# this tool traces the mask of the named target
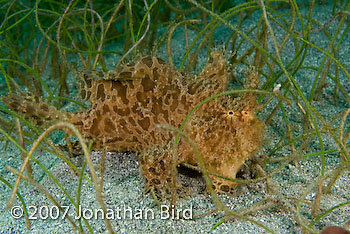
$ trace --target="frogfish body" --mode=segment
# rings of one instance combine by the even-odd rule
[[[57,121],[67,121],[73,123],[81,132],[85,138],[93,140],[93,149],[119,152],[126,151],[140,152],[140,166],[146,181],[146,188],[153,187],[161,191],[167,190],[172,180],[172,166],[187,163],[195,166],[199,165],[198,157],[189,143],[181,138],[177,146],[172,140],[176,133],[159,128],[158,125],[168,125],[179,127],[188,113],[198,104],[210,96],[226,91],[229,77],[227,73],[225,61],[220,53],[215,50],[200,74],[190,78],[158,58],[149,56],[140,58],[117,69],[106,72],[86,70],[77,73],[78,87],[82,99],[90,102],[91,106],[86,111],[75,113],[70,113],[57,109],[52,105],[39,98],[30,96],[24,97],[15,93],[11,93],[2,97],[3,102],[12,110],[21,114],[38,126],[46,127]],[[258,106],[253,93],[245,93],[239,97],[223,96],[214,99],[204,104],[195,111],[187,121],[184,127],[184,132],[196,145],[204,160],[206,169],[210,172],[234,179],[238,170],[242,165],[260,146],[264,127],[263,122],[254,116]],[[228,194],[233,193],[236,183],[210,174],[215,192]],[[252,73],[249,77],[245,88],[256,88],[258,84],[257,73]],[[173,157],[175,148],[177,156]]]

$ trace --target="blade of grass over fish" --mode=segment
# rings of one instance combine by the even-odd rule
[[[234,94],[251,92],[254,93],[262,94],[266,94],[270,95],[275,96],[287,102],[289,102],[289,99],[280,95],[275,94],[275,93],[263,90],[258,90],[248,89],[246,90],[236,90],[223,92],[213,96],[209,97],[202,101],[198,104],[187,114],[182,123],[179,129],[182,131],[187,121],[192,114],[201,106],[209,101],[221,96]],[[179,136],[177,136],[176,138],[176,142],[178,145],[179,141]]]
[[[166,130],[175,132],[178,136],[180,136],[189,143],[197,157],[198,157],[199,165],[205,179],[207,186],[207,187],[217,206],[221,210],[225,212],[225,213],[228,217],[237,218],[251,222],[271,233],[276,233],[271,230],[271,229],[259,222],[254,220],[254,219],[248,217],[240,214],[232,210],[226,206],[224,202],[222,202],[218,196],[214,191],[212,185],[211,179],[209,177],[208,171],[206,168],[204,160],[195,142],[189,137],[184,133],[182,131],[180,128],[175,128],[170,126],[158,125],[159,128],[167,129]]]

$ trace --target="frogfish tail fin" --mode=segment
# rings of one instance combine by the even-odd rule
[[[45,101],[40,98],[28,94],[26,95],[22,95],[14,93],[10,93],[1,97],[1,99],[9,109],[22,116],[31,122],[35,125],[39,127],[47,127],[51,125],[55,122],[59,120],[63,121],[67,121],[69,119],[69,115],[66,111],[59,110],[53,105]]]

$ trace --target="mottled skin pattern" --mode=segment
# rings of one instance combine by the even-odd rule
[[[47,126],[58,120],[65,120],[74,123],[86,138],[94,140],[94,150],[119,151],[133,151],[140,152],[140,167],[146,179],[146,187],[162,191],[168,191],[172,180],[171,171],[172,164],[178,165],[184,162],[198,166],[198,160],[191,146],[182,138],[177,148],[177,162],[172,162],[174,148],[173,133],[157,127],[158,123],[179,127],[187,114],[194,106],[208,97],[226,90],[228,79],[226,70],[225,61],[220,53],[216,51],[212,55],[202,72],[196,76],[190,78],[169,65],[159,58],[147,56],[136,60],[121,67],[115,71],[104,72],[100,71],[84,71],[78,72],[78,86],[82,99],[91,102],[91,106],[88,110],[78,113],[67,113],[56,109],[51,105],[36,98],[30,97],[23,98],[19,95],[9,94],[1,99],[13,110],[19,112],[39,125]],[[185,132],[197,145],[204,159],[207,170],[234,179],[240,167],[259,147],[263,130],[263,122],[254,116],[258,107],[253,94],[247,93],[238,97],[224,96],[215,99],[201,106],[190,118],[184,128]],[[215,190],[219,193],[233,193],[235,183],[211,175]],[[248,77],[246,88],[256,88],[258,83],[256,74],[252,72]]]

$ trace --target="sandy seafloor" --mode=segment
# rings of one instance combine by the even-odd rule
[[[214,225],[220,221],[223,216],[221,212],[190,220],[161,219],[159,209],[154,203],[149,194],[144,195],[143,179],[139,174],[136,155],[130,153],[107,153],[104,189],[106,207],[113,209],[123,209],[129,207],[133,209],[154,209],[155,219],[140,219],[124,217],[111,221],[116,233],[208,233]],[[321,163],[320,156],[303,159],[297,166],[291,163],[271,178],[279,192],[293,204],[307,188],[321,172]],[[72,225],[65,220],[41,219],[37,214],[38,220],[31,220],[31,230],[27,230],[24,218],[14,219],[11,215],[9,210],[4,209],[12,190],[0,182],[0,233],[73,233]],[[303,233],[298,225],[293,214],[287,210],[277,208],[252,213],[249,217],[265,225],[276,233]],[[72,174],[69,168],[56,157],[44,151],[36,150],[35,157],[42,162],[64,187],[74,199],[77,189],[78,177]],[[249,207],[268,196],[265,181],[249,186],[241,186],[238,190],[236,195],[231,197],[220,196],[224,203],[233,210]],[[337,181],[330,194],[322,197],[321,206],[323,210],[350,200],[350,171],[345,171]],[[330,119],[334,114],[349,108],[342,95],[338,95],[338,102],[337,106],[332,105],[333,87],[334,83],[327,79],[330,84],[323,92],[317,101],[313,102],[316,107],[326,119]],[[10,143],[7,147],[5,152],[3,141],[0,146],[0,175],[13,185],[16,177],[6,169],[5,164],[20,169],[22,161],[19,151]],[[264,229],[248,221],[234,219],[217,227],[212,233],[268,233]],[[274,146],[286,131],[282,115],[278,113],[266,130],[264,150],[259,155],[266,153]],[[47,189],[61,203],[70,207],[69,214],[74,214],[74,209],[65,195],[39,167],[34,165],[34,179]],[[28,206],[52,206],[51,202],[39,191],[28,183],[22,181],[19,191]],[[179,206],[185,208],[192,207],[194,217],[206,213],[213,208],[214,204],[208,196],[198,194],[187,200],[182,200]],[[320,220],[315,226],[318,230],[327,225],[344,225],[350,220],[350,209],[349,205],[335,210]],[[84,179],[81,197],[82,207],[92,209],[99,207],[93,188]],[[303,92],[307,93],[311,86],[316,73],[305,69],[298,72],[295,77]],[[338,50],[339,59],[346,69],[350,69],[350,36],[348,32]],[[302,120],[299,110],[294,106],[286,107],[288,117],[292,125],[297,128],[295,135],[301,132]],[[173,58],[180,58],[184,52],[183,31],[179,28],[174,36],[173,45]],[[331,18],[332,7],[325,5],[316,7],[314,11],[314,18],[322,24]],[[304,65],[318,67],[321,63],[323,55],[314,49],[310,49]],[[311,35],[311,41],[322,48],[327,48],[329,41],[323,32],[316,32]],[[326,172],[331,173],[340,162],[338,154],[326,154]],[[107,233],[103,219],[90,219],[89,223],[95,233]],[[226,27],[217,33],[215,42],[219,47],[230,33]],[[323,135],[325,150],[337,148],[334,142],[328,135]],[[304,219],[309,219],[310,205],[301,206],[301,213]],[[288,156],[291,152],[288,146],[273,155],[277,157]],[[314,140],[308,150],[304,154],[319,151],[318,141]],[[350,82],[340,71],[340,81],[349,92]],[[295,52],[293,46],[288,46],[282,55],[286,59]],[[249,28],[249,23],[254,24],[260,15],[256,14],[247,21],[242,30]],[[260,115],[262,119],[266,118],[272,106],[267,106]],[[315,195],[315,189],[307,195],[305,201],[312,202]],[[106,60],[111,67],[119,58],[111,56]],[[329,25],[329,32],[334,33],[337,26],[337,20]],[[98,169],[99,152],[94,152],[92,156]],[[244,70],[238,67],[235,72],[238,77],[243,76]],[[166,58],[166,50],[160,49],[158,56]],[[279,166],[279,164],[272,164],[267,167],[268,172]],[[307,9],[300,7],[302,14],[307,15]],[[282,31],[273,25],[277,34]],[[203,62],[206,56],[202,56],[199,60]],[[14,205],[20,205],[20,201],[16,200]],[[245,44],[239,53],[243,51],[248,44]],[[195,35],[190,32],[190,40]],[[339,126],[338,120],[334,126]],[[334,73],[333,67],[330,73]]]

